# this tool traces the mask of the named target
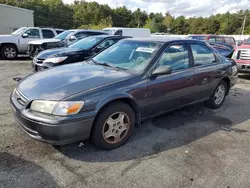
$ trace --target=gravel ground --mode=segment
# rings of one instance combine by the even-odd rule
[[[0,61],[0,187],[17,188],[32,188],[63,187],[67,188],[84,187],[95,187],[99,188],[106,187],[126,187],[173,188],[177,187],[228,188],[249,187],[250,183],[250,119],[250,76],[241,74],[239,82],[231,91],[223,107],[217,110],[206,109],[202,104],[192,106],[155,118],[143,123],[141,127],[137,128],[135,133],[126,145],[115,150],[109,151],[103,151],[96,148],[89,142],[78,143],[66,146],[56,147],[38,142],[26,136],[14,120],[9,103],[9,96],[16,84],[12,77],[23,76],[31,73],[30,60],[23,58],[15,61]]]

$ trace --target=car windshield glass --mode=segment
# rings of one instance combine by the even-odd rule
[[[136,41],[132,40],[124,40],[126,41],[121,41],[105,50],[93,58],[93,60],[97,63],[103,64],[104,63],[111,65],[118,68],[130,70],[134,71],[139,72],[143,71],[148,65],[150,61],[155,55],[163,43],[159,42]]]
[[[53,38],[63,40],[70,34],[74,32],[75,31],[70,30],[69,31],[65,31],[61,33],[55,37]]]
[[[98,43],[106,37],[93,36],[92,37],[88,37],[81,40],[69,46],[71,48],[85,49],[89,49],[96,45]]]
[[[198,40],[205,40],[206,37],[204,36],[190,36],[187,38],[191,39]]]
[[[23,27],[21,28],[20,28],[10,34],[13,35],[18,35],[22,33],[22,32],[26,30],[26,29],[27,28]]]
[[[250,44],[250,38],[246,40],[245,40],[244,44]]]

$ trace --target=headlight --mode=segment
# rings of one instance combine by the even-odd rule
[[[55,57],[53,58],[49,58],[43,61],[43,63],[54,63],[55,64],[60,63],[69,57]]]
[[[43,113],[56,115],[61,116],[73,115],[78,113],[84,105],[84,102],[82,101],[64,101],[60,102],[54,101],[36,100],[34,100],[31,104],[31,110],[41,112]]]
[[[239,51],[235,50],[232,56],[232,59],[236,60],[237,56],[237,52]]]

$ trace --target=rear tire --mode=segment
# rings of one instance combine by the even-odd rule
[[[17,49],[15,45],[11,45],[11,44],[9,45],[3,45],[1,49],[1,55],[3,59],[11,60],[16,59],[18,53]]]
[[[221,107],[224,102],[225,99],[227,94],[228,88],[227,84],[226,82],[222,80],[218,85],[208,101],[205,102],[205,104],[208,108],[217,109]]]
[[[94,125],[92,129],[92,133],[91,138],[92,142],[98,147],[102,149],[107,149],[109,150],[117,148],[124,144],[128,139],[132,133],[134,129],[135,125],[135,115],[133,110],[128,104],[121,102],[116,102],[110,104],[102,110],[96,119]]]

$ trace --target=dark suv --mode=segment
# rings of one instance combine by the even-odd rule
[[[25,132],[33,138],[42,141],[52,144],[65,144],[90,138],[97,147],[107,149],[114,149],[124,144],[135,129],[135,124],[139,124],[144,119],[199,102],[204,102],[209,107],[215,109],[222,105],[231,88],[237,81],[237,67],[235,62],[223,56],[205,42],[196,40],[141,39],[124,39],[101,52],[91,59],[85,62],[75,63],[61,66],[30,75],[20,82],[10,97],[15,117]]]
[[[107,35],[107,33],[103,31],[95,30],[85,30],[78,29],[74,30],[68,30],[61,33],[55,37],[51,39],[36,40],[29,42],[28,46],[27,53],[31,58],[35,57],[38,53],[44,50],[49,49],[61,47],[66,47],[80,40],[89,36],[102,35]]]

